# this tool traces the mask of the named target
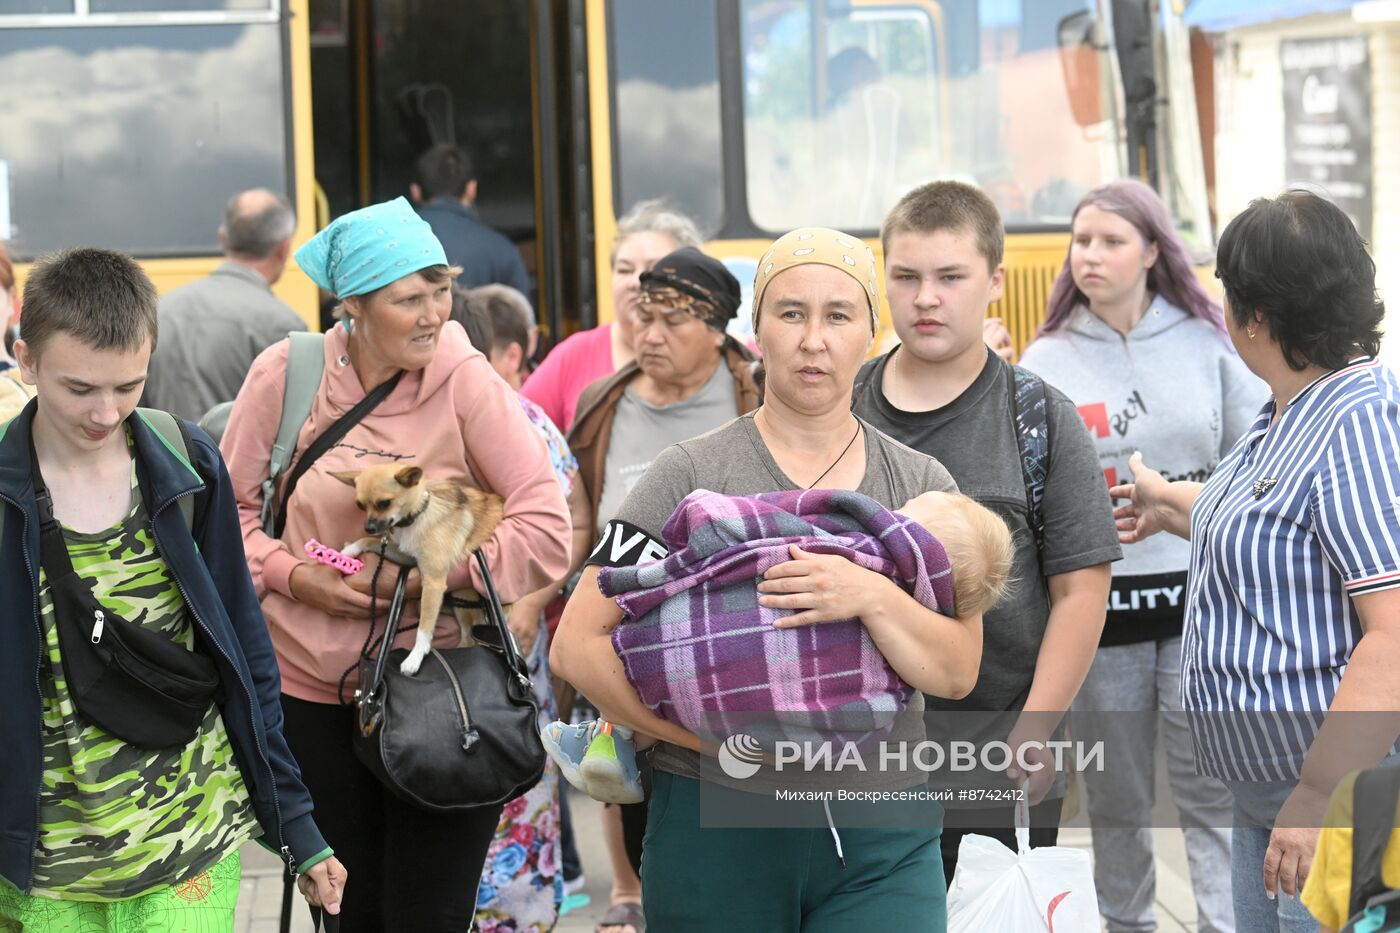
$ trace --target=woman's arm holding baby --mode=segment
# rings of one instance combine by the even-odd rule
[[[771,568],[758,586],[761,606],[794,611],[775,624],[783,628],[860,618],[891,667],[912,687],[936,696],[959,700],[967,695],[976,683],[982,654],[982,615],[952,618],[928,609],[888,578],[837,555],[813,554],[795,545],[789,546],[793,559]]]
[[[566,607],[550,651],[550,670],[572,684],[597,707],[602,717],[672,744],[695,751],[703,750],[699,737],[677,725],[659,718],[641,702],[628,680],[611,641],[612,632],[622,620],[624,614],[615,602],[602,594],[597,583],[598,567],[586,567]]]

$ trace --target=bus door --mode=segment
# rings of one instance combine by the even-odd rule
[[[536,256],[536,164],[532,93],[531,4],[513,0],[474,0],[470,3],[448,3],[431,0],[311,0],[311,50],[316,178],[324,195],[325,213],[331,218],[366,205],[409,194],[415,159],[434,143],[457,143],[469,152],[477,171],[479,194],[475,206],[483,222],[502,232],[519,247],[533,282],[539,280],[542,270]]]

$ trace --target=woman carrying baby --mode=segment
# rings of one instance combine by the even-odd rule
[[[666,555],[662,529],[682,499],[698,488],[733,497],[812,488],[855,490],[892,509],[929,490],[954,491],[956,486],[941,465],[871,429],[850,412],[851,385],[873,338],[877,303],[873,255],[859,240],[833,230],[805,227],[780,238],[760,262],[754,292],[755,334],[766,361],[766,397],[759,410],[660,453],[628,494],[604,533],[566,610],[550,657],[554,668],[594,702],[606,718],[661,740],[651,757],[656,773],[642,864],[643,899],[648,927],[673,933],[714,930],[717,915],[742,919],[742,928],[789,933],[817,933],[861,927],[896,933],[944,929],[945,898],[938,841],[942,814],[935,802],[921,802],[923,818],[902,828],[840,827],[821,821],[809,828],[701,828],[701,793],[718,787],[766,798],[804,777],[829,788],[900,792],[922,784],[922,775],[871,768],[862,773],[796,775],[766,767],[744,780],[721,773],[696,734],[652,714],[628,682],[611,640],[623,611],[598,590],[599,566],[639,564]],[[888,578],[844,558],[793,548],[792,558],[769,569],[759,587],[761,607],[790,612],[780,624],[802,626],[858,618],[893,669],[914,691],[886,742],[922,742],[922,692],[954,698],[964,696],[975,682],[981,654],[981,617],[948,618],[928,609]]]
[[[242,520],[245,550],[281,670],[286,731],[322,822],[337,831],[330,841],[358,883],[343,903],[342,930],[463,931],[472,924],[479,878],[501,807],[438,814],[413,807],[388,791],[358,760],[350,747],[354,708],[342,705],[354,691],[356,662],[368,631],[376,557],[368,553],[363,570],[351,576],[303,556],[303,545],[310,537],[337,547],[361,537],[366,529],[353,492],[330,474],[390,462],[415,463],[433,480],[456,480],[504,497],[505,517],[483,549],[501,598],[507,603],[562,576],[568,561],[570,519],[547,454],[512,393],[450,316],[452,271],[428,226],[401,199],[343,215],[298,251],[297,262],[314,281],[341,300],[341,324],[324,335],[324,370],[292,461],[293,474],[312,442],[369,395],[394,380],[386,395],[301,475],[290,498],[278,489],[286,523],[277,538],[264,533],[261,518],[269,455],[281,416],[289,356],[288,340],[272,346],[257,359],[237,399],[222,442]],[[455,646],[462,635],[448,612],[437,620],[434,645]],[[448,576],[448,589],[479,585],[471,561]],[[380,626],[396,574],[386,570],[378,576]],[[408,603],[401,625],[416,623],[417,603]],[[411,601],[421,591],[417,571],[407,579]]]

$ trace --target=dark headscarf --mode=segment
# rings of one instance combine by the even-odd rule
[[[724,332],[729,321],[735,317],[741,300],[740,283],[722,262],[703,253],[694,247],[687,246],[672,252],[658,261],[651,270],[640,275],[641,301],[687,311],[718,331]]]

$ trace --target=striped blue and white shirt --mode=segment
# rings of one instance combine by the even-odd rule
[[[1192,554],[1183,652],[1182,699],[1191,717],[1198,767],[1206,774],[1234,781],[1296,780],[1323,713],[1328,709],[1361,632],[1352,597],[1400,585],[1400,383],[1389,369],[1366,357],[1316,380],[1294,398],[1273,426],[1274,401],[1267,403],[1251,427],[1216,468],[1193,507],[1191,523]]]

